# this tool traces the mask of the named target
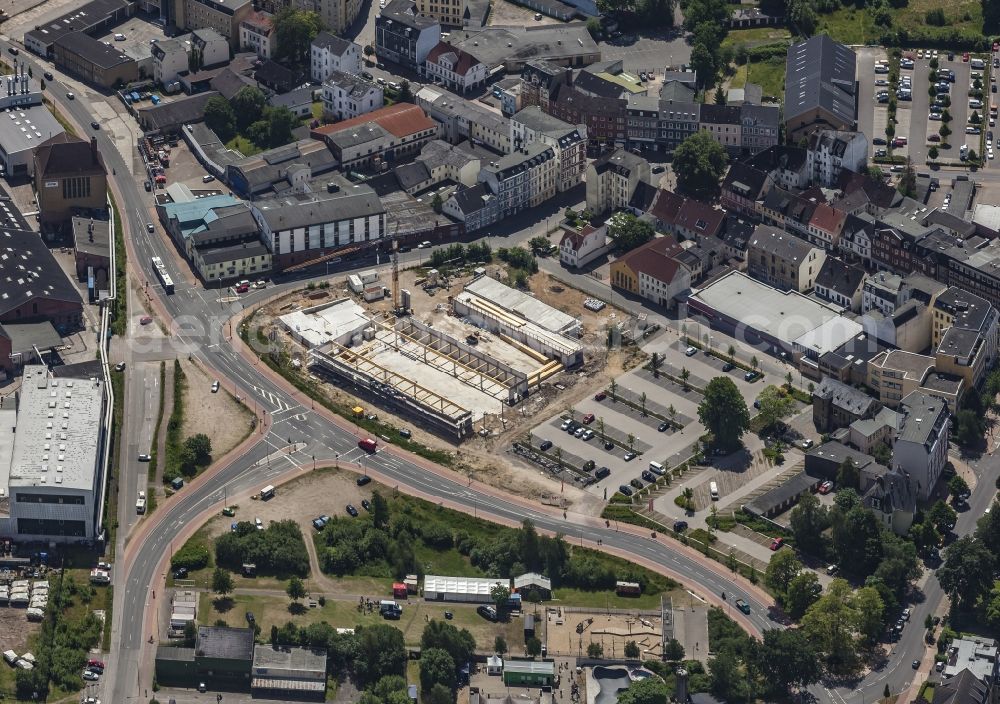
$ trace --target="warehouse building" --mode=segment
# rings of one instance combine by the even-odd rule
[[[251,677],[251,690],[254,696],[285,700],[283,701],[305,699],[325,701],[327,656],[326,650],[300,647],[257,645],[254,649]]]
[[[503,672],[503,681],[506,686],[539,687],[553,686],[555,677],[555,666],[553,660],[533,661],[535,660],[526,661],[509,659],[504,661]]]
[[[162,647],[157,648],[155,663],[156,679],[161,685],[191,687],[195,683],[203,682],[212,690],[223,689],[245,691],[249,688],[254,646],[254,631],[250,628],[238,628],[199,626],[194,648]]]
[[[50,139],[64,134],[64,129],[46,107],[43,106],[39,104],[18,106],[5,111],[0,117],[0,167],[8,178],[13,177],[21,178],[31,176],[34,171],[34,152]],[[0,79],[6,82],[10,77]]]
[[[16,398],[16,409],[3,407],[0,423],[0,499],[10,499],[0,502],[0,534],[17,536],[22,541],[78,542],[95,540],[101,533],[102,461],[106,432],[103,422],[106,402],[103,383],[95,379],[60,379],[52,377],[45,366],[29,365],[24,368],[22,384]]]
[[[513,578],[513,591],[526,597],[533,592],[537,593],[540,598],[544,600],[551,599],[552,591],[552,587],[551,580],[538,573],[526,573]]]
[[[424,600],[448,601],[482,603],[490,603],[494,601],[491,595],[491,591],[498,583],[509,587],[509,580],[496,578],[454,577],[426,575],[424,579]]]

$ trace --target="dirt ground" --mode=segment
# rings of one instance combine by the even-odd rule
[[[554,376],[518,406],[506,409],[504,415],[488,414],[477,427],[485,427],[489,432],[463,441],[456,469],[467,476],[525,497],[556,505],[573,506],[576,511],[596,514],[602,509],[602,502],[572,485],[566,485],[536,467],[517,461],[507,452],[514,440],[527,434],[539,418],[571,405],[607,386],[611,379],[643,362],[643,354],[635,348],[607,350],[607,328],[623,322],[629,327],[638,323],[622,311],[608,306],[598,313],[584,308],[585,294],[565,286],[545,273],[538,273],[530,279],[530,292],[543,302],[581,319],[583,328],[584,362],[578,369]],[[343,278],[333,278],[329,289],[301,290],[270,305],[257,318],[271,322],[264,330],[274,329],[292,359],[305,360],[306,350],[293,341],[274,319],[286,313],[352,295]],[[426,277],[426,269],[415,268],[400,272],[400,287],[410,290],[413,315],[419,320],[432,323],[448,310],[448,297],[457,294],[472,278],[472,274],[454,275],[429,292],[417,284]],[[414,427],[412,419],[396,417],[381,407],[378,412],[381,419],[397,427],[411,428],[415,440],[429,447],[454,451],[457,445],[439,436]],[[328,399],[341,406],[358,404],[356,396],[331,385],[322,385]],[[387,299],[365,306],[370,312],[388,317],[393,303]],[[504,275],[502,267],[487,265],[488,273]]]
[[[660,617],[619,614],[609,614],[602,612],[563,612],[556,608],[548,608],[546,624],[548,634],[547,647],[550,654],[585,654],[590,643],[595,642],[602,645],[606,658],[623,657],[624,645],[634,639],[642,651],[641,658],[659,658],[661,651],[662,623]]]
[[[195,363],[183,358],[180,363],[186,378],[186,386],[184,394],[184,419],[182,433],[184,438],[197,433],[205,433],[211,440],[213,457],[220,458],[245,438],[250,431],[250,421],[253,415],[244,405],[239,403],[223,386],[218,393],[211,393],[212,379]]]
[[[26,619],[25,609],[18,608],[0,607],[0,651],[13,650],[20,655],[27,651],[27,646],[30,638],[40,630],[41,624],[30,622]],[[6,665],[2,665],[5,669],[9,669]]]

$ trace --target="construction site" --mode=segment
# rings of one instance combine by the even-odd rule
[[[381,284],[375,271],[348,276],[345,289],[319,296],[326,301],[276,316],[281,327],[303,351],[302,364],[313,374],[354,391],[357,395],[442,436],[460,440],[481,431],[496,418],[502,426],[520,403],[554,376],[583,362],[580,320],[486,275],[485,270],[479,270],[458,294],[435,304],[424,315],[413,311],[410,290],[401,288],[395,269],[391,289]],[[430,295],[449,284],[433,269],[413,282]]]

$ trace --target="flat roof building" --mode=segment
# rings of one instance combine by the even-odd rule
[[[475,602],[489,603],[493,601],[490,593],[494,586],[501,584],[509,587],[509,580],[497,578],[453,577],[430,575],[426,575],[424,579],[424,600]]]
[[[327,655],[326,649],[282,646],[257,645],[254,648],[251,672],[251,691],[257,696],[300,699],[304,698],[325,700]]]
[[[106,429],[103,425],[105,397],[103,382],[95,379],[58,379],[51,376],[45,366],[29,365],[24,368],[22,385],[17,396],[16,422],[0,426],[0,497],[10,497],[7,513],[0,513],[0,532],[26,540],[73,542],[93,540],[101,533],[103,472],[101,465]]]
[[[7,177],[20,177],[31,176],[34,172],[33,151],[50,139],[62,135],[65,130],[48,109],[40,104],[13,108],[0,114],[0,162]]]

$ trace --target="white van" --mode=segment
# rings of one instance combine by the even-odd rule
[[[714,481],[710,481],[710,490],[711,500],[715,501],[719,500],[719,493],[717,483]]]
[[[275,493],[275,489],[272,485],[268,485],[261,490],[260,495],[260,500],[268,500],[273,497]]]
[[[14,667],[18,659],[17,653],[12,650],[8,650],[3,652],[3,659],[9,666]]]
[[[655,474],[659,476],[664,476],[665,472],[664,466],[660,463],[652,460],[649,464],[649,470]]]

